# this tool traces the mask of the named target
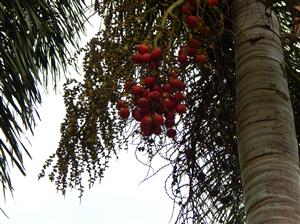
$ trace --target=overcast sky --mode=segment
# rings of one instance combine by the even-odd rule
[[[25,165],[28,176],[24,177],[14,168],[11,169],[11,176],[15,190],[13,197],[8,194],[5,203],[3,197],[0,197],[0,207],[3,208],[9,217],[8,219],[0,213],[0,224],[121,224],[167,224],[171,217],[173,204],[164,191],[164,183],[167,173],[163,173],[142,184],[139,184],[147,172],[147,168],[137,162],[134,156],[133,149],[122,153],[119,160],[112,160],[110,167],[106,172],[103,180],[101,184],[97,184],[90,190],[86,191],[81,201],[78,198],[78,192],[72,192],[68,191],[65,199],[61,194],[56,192],[55,185],[46,178],[37,181],[37,176],[48,156],[54,152],[58,146],[60,125],[65,115],[65,111],[61,93],[51,93],[43,97],[43,103],[39,111],[41,116],[41,120],[35,130],[35,135],[30,137],[32,146],[30,150],[33,159],[25,158]],[[91,22],[95,24],[94,28],[88,26],[88,37],[83,38],[83,43],[95,33],[97,32],[97,18]]]

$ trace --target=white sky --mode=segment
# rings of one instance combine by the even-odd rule
[[[39,111],[41,117],[41,121],[36,128],[34,137],[30,138],[32,146],[29,151],[34,159],[31,160],[25,156],[25,164],[27,176],[23,177],[15,168],[11,168],[11,176],[15,190],[13,197],[7,194],[6,203],[0,195],[0,207],[3,208],[9,217],[8,219],[0,213],[0,224],[7,224],[120,224],[167,224],[171,217],[173,204],[164,191],[164,182],[168,173],[165,172],[156,176],[140,185],[138,184],[144,177],[148,169],[137,162],[134,156],[133,149],[122,153],[119,160],[112,159],[110,167],[106,172],[103,180],[101,184],[97,184],[90,190],[86,191],[80,203],[77,190],[72,192],[68,191],[65,198],[59,193],[56,192],[55,185],[46,178],[37,181],[37,176],[40,171],[45,160],[56,150],[60,136],[59,132],[60,126],[65,114],[63,100],[61,94],[51,93],[44,97],[42,106]],[[96,28],[88,28],[88,38],[83,38],[83,43],[96,32],[98,23],[95,19]]]

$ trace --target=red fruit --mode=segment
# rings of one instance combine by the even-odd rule
[[[145,136],[151,136],[152,134],[152,130],[151,125],[146,125],[142,123],[141,122],[141,127],[142,135]]]
[[[218,0],[207,0],[208,7],[209,6],[216,6],[218,4]]]
[[[149,49],[147,45],[145,44],[139,44],[138,46],[137,44],[137,49],[138,53],[143,54],[149,53]]]
[[[165,124],[164,123],[164,119],[162,115],[160,114],[155,114],[153,117],[153,123],[159,125]]]
[[[196,60],[198,63],[202,65],[206,63],[207,61],[207,57],[203,54],[199,54],[198,56],[197,54]]]
[[[175,114],[173,112],[169,111],[167,111],[164,115],[167,120],[174,120],[175,118]]]
[[[159,125],[155,125],[155,127],[154,125],[152,129],[154,134],[156,135],[160,135],[162,131],[161,126]]]
[[[175,101],[168,98],[166,98],[165,100],[164,98],[163,105],[166,110],[170,110],[174,109],[176,105]]]
[[[143,95],[144,91],[144,88],[142,86],[138,85],[135,85],[131,87],[131,92],[135,95]]]
[[[165,126],[166,128],[170,128],[174,127],[175,123],[175,121],[173,120],[166,120],[165,122]]]
[[[181,64],[185,64],[188,63],[188,55],[184,53],[182,53],[178,55],[178,60]]]
[[[176,135],[176,130],[172,128],[170,128],[169,130],[168,128],[166,135],[170,138],[174,138]]]
[[[177,89],[183,88],[182,87],[182,86],[184,83],[180,80],[176,78],[174,78],[170,79],[170,82],[169,82],[172,88]]]
[[[186,105],[184,104],[178,104],[176,107],[176,111],[181,114],[186,112]]]
[[[158,47],[157,47],[153,49],[151,53],[151,57],[153,61],[157,61],[157,60],[161,59],[162,55],[162,49]]]
[[[172,88],[170,84],[168,83],[164,84],[162,87],[162,91],[166,92],[170,92]]]
[[[192,28],[194,28],[199,24],[201,20],[199,16],[190,16],[192,15],[186,17],[186,21],[189,27],[190,26]]]
[[[147,95],[147,99],[151,102],[158,102],[160,101],[161,93],[158,91],[152,91]]]
[[[179,92],[176,92],[173,97],[177,102],[180,102],[184,100],[184,96],[183,93]]]
[[[175,72],[169,72],[168,75],[168,77],[173,78],[177,78],[177,73]]]
[[[156,84],[151,88],[151,91],[156,91],[160,92],[161,90],[160,86]]]
[[[141,62],[144,63],[150,63],[152,61],[151,54],[150,53],[146,53],[142,55],[141,56]]]
[[[198,40],[194,38],[190,38],[188,42],[188,46],[191,48],[192,48],[196,49],[200,47],[201,42]]]
[[[126,102],[124,100],[118,99],[120,100],[117,100],[116,106],[118,110],[119,110],[124,107],[126,106]]]
[[[149,101],[146,97],[142,97],[138,99],[137,99],[136,103],[139,107],[144,108],[149,106]]]
[[[192,14],[190,5],[188,4],[184,4],[181,8],[181,12],[186,15],[188,15]]]
[[[132,55],[132,58],[131,58],[134,63],[142,63],[143,61],[143,55],[138,53],[136,53]]]
[[[158,61],[153,62],[153,60],[149,65],[149,69],[152,70],[158,68],[160,66],[160,62]]]
[[[137,109],[135,109],[134,111],[133,109],[132,116],[136,121],[141,121],[142,119],[142,114],[141,110]]]
[[[152,112],[149,106],[144,107],[140,108],[141,112],[143,116],[148,115],[150,115]]]
[[[150,115],[147,115],[143,117],[141,121],[142,124],[145,125],[151,125],[152,123],[152,119]]]
[[[154,85],[156,81],[156,78],[153,76],[149,76],[145,77],[143,81],[145,86],[148,87],[150,87]]]
[[[130,113],[129,114],[129,109],[127,108],[122,108],[119,110],[119,114],[122,119],[127,119],[128,118]]]

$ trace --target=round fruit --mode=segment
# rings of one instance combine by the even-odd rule
[[[218,4],[218,0],[207,0],[208,7],[209,6],[217,6]]]
[[[182,64],[186,64],[188,61],[188,55],[184,53],[182,53],[178,55],[178,61]]]
[[[154,84],[151,89],[151,91],[156,91],[160,92],[161,91],[161,87],[159,86],[160,85]]]
[[[175,121],[173,120],[168,120],[168,118],[165,122],[165,126],[166,128],[170,128],[174,127],[175,123]]]
[[[132,58],[131,58],[134,63],[142,63],[143,61],[143,55],[138,53],[136,53],[132,55]]]
[[[150,63],[152,61],[151,54],[150,53],[146,53],[142,55],[141,54],[141,59],[143,63]]]
[[[161,93],[158,91],[152,91],[147,95],[147,99],[151,102],[158,102],[160,101]]]
[[[128,118],[130,113],[128,108],[122,108],[119,110],[119,114],[122,119],[127,119]]]
[[[172,88],[177,89],[183,88],[182,87],[182,86],[184,83],[180,80],[176,78],[174,78],[170,79],[170,82],[169,82]]]
[[[163,105],[166,110],[170,110],[174,109],[176,105],[175,101],[168,98],[166,98],[165,100],[164,98]]]
[[[173,112],[169,111],[167,111],[164,115],[167,120],[174,120],[175,118],[175,114]]]
[[[188,46],[191,48],[192,48],[196,49],[200,47],[201,42],[198,40],[194,38],[190,38],[188,42]]]
[[[143,95],[144,91],[144,88],[142,86],[138,85],[135,85],[131,87],[131,92],[135,95]]]
[[[155,127],[154,125],[152,129],[154,134],[156,135],[160,135],[162,131],[161,126],[159,125],[155,125]]]
[[[164,84],[162,87],[162,91],[166,92],[170,92],[172,88],[170,84],[168,83]]]
[[[189,15],[191,16],[187,16],[186,21],[189,27],[190,26],[192,28],[194,28],[199,24],[201,20],[199,16],[193,16]]]
[[[181,8],[181,12],[186,15],[188,15],[192,14],[190,5],[188,4],[184,4]]]
[[[141,121],[142,124],[145,125],[151,125],[152,123],[152,119],[150,115],[147,115],[143,117]]]
[[[203,54],[199,54],[198,56],[197,54],[196,60],[198,63],[202,65],[206,63],[207,61],[207,57]]]
[[[149,53],[149,49],[147,45],[145,44],[139,44],[138,46],[137,44],[137,49],[138,53],[143,54]]]
[[[170,128],[169,130],[168,128],[166,135],[170,138],[174,138],[176,135],[176,130],[172,128]]]
[[[176,92],[173,97],[174,97],[174,99],[178,102],[180,102],[184,100],[184,96],[183,93],[179,92]]]
[[[159,114],[155,114],[153,117],[153,123],[159,125],[160,125],[164,124],[164,120],[163,116]]]
[[[116,107],[119,111],[123,106],[124,108],[126,106],[126,102],[124,100],[119,99],[119,101],[118,99],[116,103]]]
[[[135,109],[134,111],[133,109],[132,116],[136,121],[141,121],[142,119],[142,114],[141,110],[137,109]]]
[[[153,76],[148,76],[146,77],[145,77],[143,81],[145,86],[150,87],[154,85],[156,81],[156,78]]]
[[[136,100],[138,106],[142,108],[144,108],[148,106],[149,106],[149,100],[145,97],[140,97],[142,98],[138,98],[137,101]]]
[[[162,49],[158,47],[157,47],[153,49],[151,53],[151,57],[153,61],[155,61],[161,59],[162,55]]]
[[[184,104],[178,104],[176,107],[176,111],[181,114],[186,112],[186,105]]]

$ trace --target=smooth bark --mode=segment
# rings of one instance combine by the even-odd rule
[[[295,132],[293,113],[290,100],[284,64],[283,52],[279,35],[279,28],[276,16],[268,10],[267,11],[262,1],[235,0],[235,39],[236,53],[235,57],[237,81],[237,137],[241,172],[244,192],[245,210],[247,223],[252,224],[268,223],[277,224],[300,224],[300,201],[299,168],[298,147]]]

